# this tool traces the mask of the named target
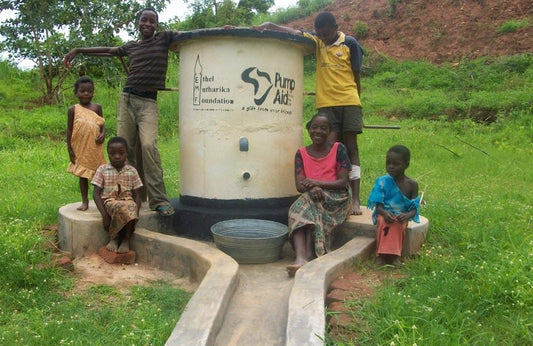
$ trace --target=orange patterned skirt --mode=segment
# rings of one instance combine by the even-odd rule
[[[126,224],[127,224],[134,219],[135,223],[138,218],[138,214],[137,205],[132,197],[127,197],[123,198],[109,198],[104,201],[104,205],[108,213],[111,217],[111,223],[109,229],[109,233],[110,239],[115,239]]]

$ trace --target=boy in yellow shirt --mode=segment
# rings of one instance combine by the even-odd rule
[[[352,214],[361,215],[359,194],[360,186],[360,163],[357,139],[357,135],[362,133],[363,126],[362,111],[360,96],[361,91],[360,72],[362,67],[363,51],[356,39],[339,31],[335,18],[330,12],[323,12],[317,15],[314,22],[315,32],[311,33],[301,31],[267,22],[253,28],[260,31],[267,30],[279,31],[297,35],[302,35],[315,41],[317,62],[316,71],[316,108],[322,113],[327,113],[332,130],[328,139],[332,142],[340,141],[346,146],[352,167],[349,173],[350,184],[353,192],[353,201]]]

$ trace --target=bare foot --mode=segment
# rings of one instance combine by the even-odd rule
[[[381,266],[386,265],[387,262],[386,261],[384,257],[380,255],[381,256],[376,257],[375,263],[377,264],[375,265]]]
[[[88,202],[82,202],[81,206],[76,209],[80,211],[84,211],[88,210]]]
[[[395,257],[391,264],[396,267],[400,267],[402,265],[402,261],[400,256],[395,256]]]
[[[117,239],[113,239],[109,241],[109,242],[106,246],[106,247],[109,251],[116,252],[117,252],[118,246],[118,241]]]
[[[130,248],[129,247],[129,241],[122,241],[119,247],[117,252],[120,253],[125,253],[129,252]]]
[[[362,215],[362,211],[358,208],[354,208],[352,211],[352,215]]]
[[[362,211],[360,209],[360,201],[354,199],[353,204],[352,215],[362,215]]]
[[[289,276],[290,277],[294,277],[296,273],[301,267],[307,263],[307,262],[300,263],[299,261],[299,263],[295,263],[290,265],[287,265],[286,269]]]

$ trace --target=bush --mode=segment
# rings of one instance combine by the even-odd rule
[[[260,14],[256,15],[253,21],[254,25],[257,25],[263,22],[268,21],[281,24],[290,22],[300,18],[308,17],[310,15],[323,9],[327,6],[332,3],[332,0],[299,0],[296,6],[291,6],[287,8],[278,10],[273,13],[264,15]],[[306,29],[313,29],[311,28],[303,28]]]
[[[361,21],[357,21],[353,28],[353,31],[356,38],[363,39],[367,37],[369,32],[369,30],[368,26],[365,22]]]
[[[392,18],[396,16],[397,10],[397,4],[401,2],[401,0],[387,0],[387,2],[389,6],[387,11],[387,15]]]
[[[511,33],[528,26],[529,22],[527,18],[522,20],[510,20],[502,24],[496,31],[498,34]]]

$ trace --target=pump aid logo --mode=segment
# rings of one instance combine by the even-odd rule
[[[274,85],[272,82],[270,75],[266,72],[261,71],[256,67],[250,67],[241,72],[241,78],[244,82],[252,85],[254,89],[254,101],[257,106],[263,105],[273,87],[276,89],[272,104],[291,105],[292,96],[295,86],[295,80],[289,78],[283,77],[280,73],[276,72],[274,78]]]

